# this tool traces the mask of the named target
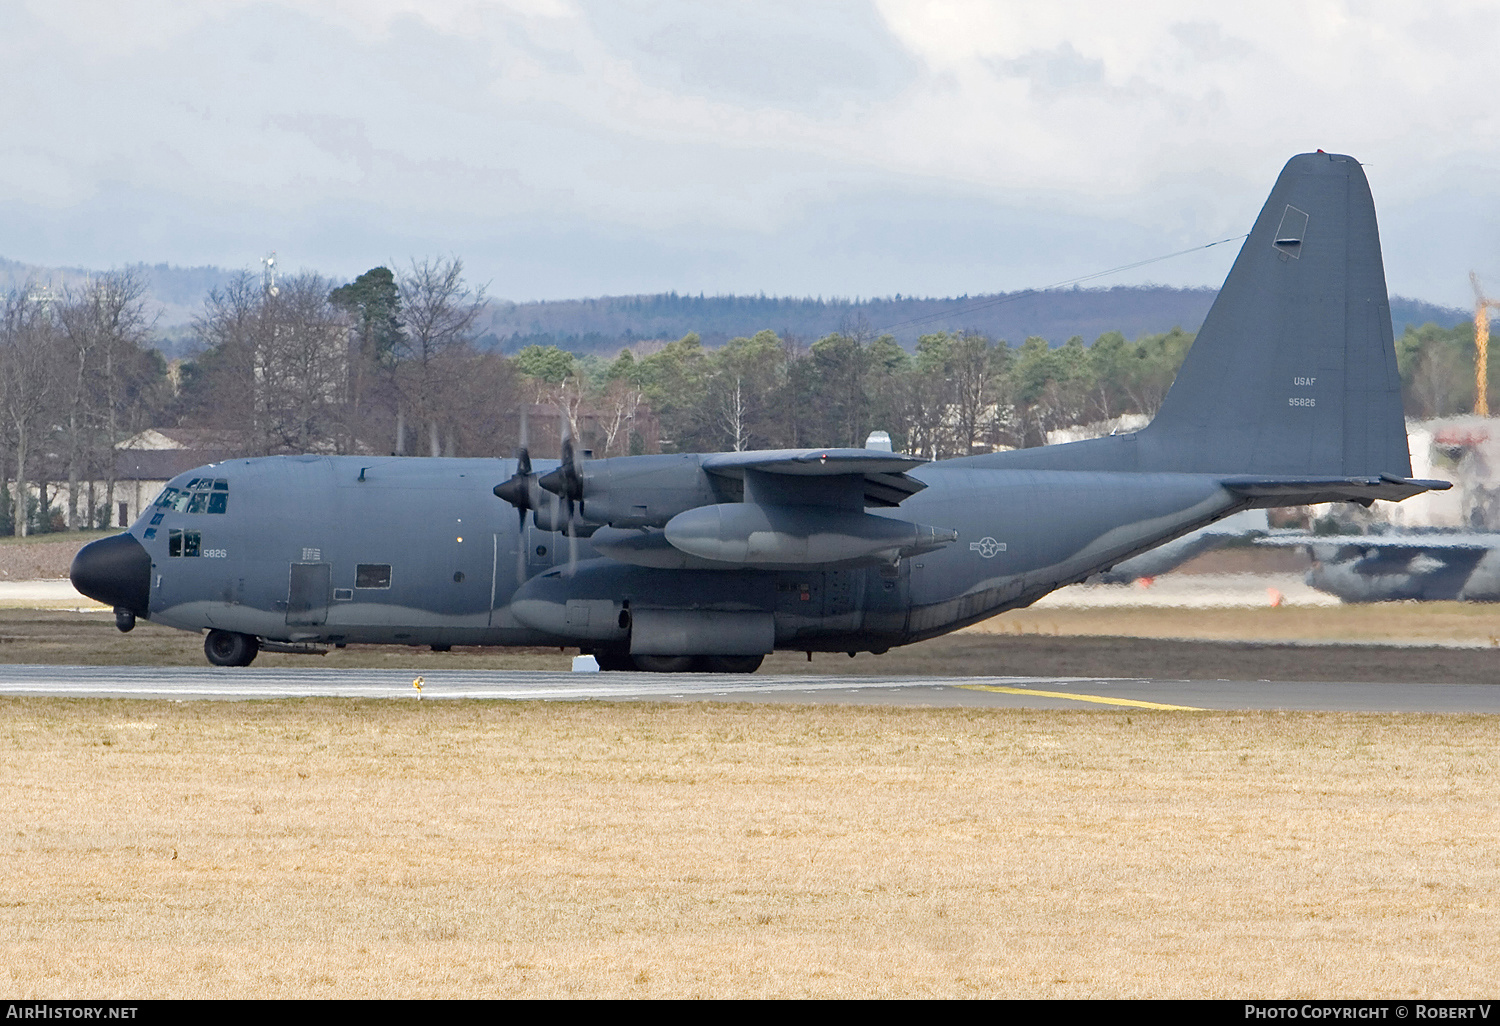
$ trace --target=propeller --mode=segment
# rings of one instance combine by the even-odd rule
[[[520,444],[516,451],[517,469],[511,478],[492,489],[495,495],[513,505],[518,511],[518,531],[516,576],[518,585],[525,580],[526,550],[525,521],[528,510],[535,510],[540,505],[540,494],[536,475],[532,471],[528,442],[527,410],[523,405],[521,413]]]
[[[557,469],[541,477],[538,483],[541,487],[567,503],[566,533],[569,539],[569,576],[575,571],[577,560],[577,539],[580,526],[579,522],[584,491],[583,458],[575,445],[566,411],[560,408],[560,427],[562,440],[561,463]],[[554,525],[558,519],[554,513]]]

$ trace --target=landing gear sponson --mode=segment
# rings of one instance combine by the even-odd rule
[[[720,656],[689,656],[631,655],[623,650],[605,650],[593,653],[602,671],[671,673],[675,672],[754,673],[762,663],[763,655]],[[215,666],[232,667],[249,666],[261,649],[260,639],[250,635],[215,629],[209,631],[205,639],[204,650],[208,661]]]

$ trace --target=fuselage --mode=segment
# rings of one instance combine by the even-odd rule
[[[911,473],[928,486],[897,507],[872,513],[957,531],[957,542],[892,564],[810,569],[664,569],[625,564],[599,555],[588,540],[542,529],[492,494],[495,485],[517,470],[515,460],[296,456],[226,461],[182,474],[129,530],[151,558],[149,617],[154,622],[190,630],[224,630],[277,642],[593,647],[628,643],[631,618],[658,609],[757,614],[774,626],[774,648],[873,652],[931,637],[1021,605],[1244,506],[1211,475],[993,469],[963,459],[926,464]]]

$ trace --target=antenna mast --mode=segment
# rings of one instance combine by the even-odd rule
[[[268,256],[262,258],[261,262],[263,266],[263,288],[266,294],[272,297],[278,296],[279,290],[276,283],[276,254],[273,250]]]

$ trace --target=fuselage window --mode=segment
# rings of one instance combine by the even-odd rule
[[[198,557],[201,553],[201,531],[186,531],[172,528],[169,532],[169,547],[168,556],[173,557]]]
[[[227,492],[213,492],[209,497],[208,506],[208,513],[213,514],[222,514],[227,512]]]
[[[391,565],[385,564],[358,564],[357,569],[355,587],[365,589],[389,588],[391,584]]]

